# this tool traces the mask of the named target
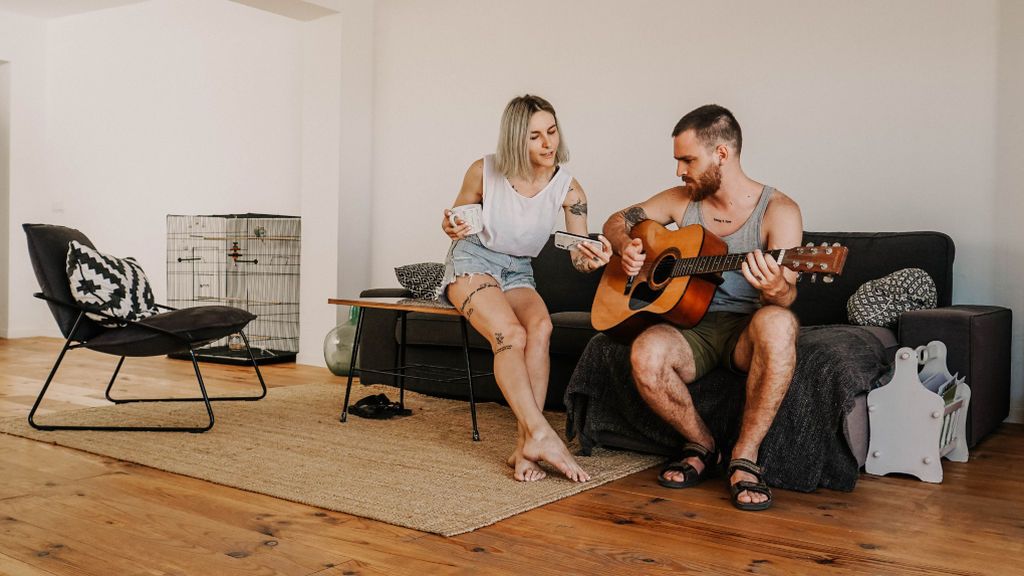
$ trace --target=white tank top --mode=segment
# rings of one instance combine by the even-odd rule
[[[504,175],[495,168],[495,159],[493,154],[484,157],[482,230],[478,236],[484,246],[495,251],[514,256],[536,257],[544,246],[553,230],[572,181],[572,176],[561,165],[546,186],[536,195],[529,198],[519,194]]]

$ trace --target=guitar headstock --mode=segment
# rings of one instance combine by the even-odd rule
[[[833,275],[841,275],[848,252],[847,248],[836,243],[832,244],[824,243],[817,246],[811,243],[804,246],[785,250],[781,259],[781,264],[794,271],[801,273],[806,272],[812,274],[812,281],[816,280],[816,275],[820,273],[826,275],[822,280],[830,283]]]

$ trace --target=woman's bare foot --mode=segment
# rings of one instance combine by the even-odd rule
[[[521,447],[518,447],[514,453],[510,455],[507,461],[508,466],[514,469],[514,477],[517,481],[530,482],[540,480],[546,477],[546,473],[537,463],[525,458],[522,453]]]
[[[590,480],[589,474],[584,471],[574,459],[565,444],[553,433],[553,429],[535,436],[529,436],[523,445],[522,454],[525,459],[533,462],[544,461],[549,463],[562,473],[570,480],[576,482],[585,482]]]

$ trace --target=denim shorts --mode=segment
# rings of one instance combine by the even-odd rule
[[[445,266],[444,278],[442,284],[442,296],[446,296],[446,287],[459,277],[476,274],[487,274],[496,279],[503,292],[517,288],[536,288],[530,257],[509,255],[486,248],[474,234],[463,239],[454,241],[449,251]]]

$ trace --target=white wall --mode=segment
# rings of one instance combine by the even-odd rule
[[[1020,306],[1016,282],[995,266],[996,247],[1021,243],[1007,228],[1011,217],[999,200],[1017,192],[996,188],[996,128],[1019,145],[1020,128],[1011,137],[1004,116],[1019,117],[1020,83],[1005,81],[1008,65],[997,56],[1021,53],[1022,25],[1005,21],[1006,13],[1021,11],[1013,1],[908,0],[904,1],[782,0],[760,3],[737,0],[710,3],[693,1],[525,0],[520,2],[437,0],[428,3],[378,0],[376,19],[373,192],[373,285],[395,286],[393,267],[410,262],[441,260],[449,243],[439,229],[441,210],[453,201],[468,163],[494,149],[500,112],[510,97],[530,91],[549,98],[558,110],[573,157],[568,166],[589,194],[591,229],[596,231],[611,212],[676,183],[669,134],[680,115],[710,101],[732,108],[744,129],[743,165],[752,177],[780,188],[801,203],[806,229],[821,231],[940,230],[957,242],[953,299],[958,303],[993,303]],[[1019,185],[1020,152],[1007,158],[999,177]],[[1014,395],[1021,406],[1020,343],[1015,349]]]
[[[997,256],[996,263],[995,301],[1014,310],[1013,365],[1013,398],[1010,420],[1024,422],[1024,331],[1024,264],[1024,227],[1020,224],[1024,213],[1024,142],[1024,114],[1021,110],[1021,104],[1024,100],[1024,3],[1017,0],[1001,0],[1000,5],[999,68],[996,145],[996,182],[994,207],[996,239],[994,250]]]
[[[45,151],[35,150],[37,186],[12,188],[12,222],[48,222],[80,228],[105,252],[136,256],[148,272],[159,301],[165,299],[165,215],[253,212],[303,215],[303,255],[300,362],[323,364],[321,341],[334,322],[336,310],[325,301],[337,293],[340,154],[341,25],[338,15],[307,23],[231,2],[203,0],[153,0],[147,3],[39,22],[39,53],[49,64],[28,66],[41,80],[36,98],[52,131],[36,130],[41,141],[45,133]],[[23,249],[13,251],[19,256],[12,264],[13,336],[57,334],[47,309],[29,297],[36,284]],[[17,19],[2,13],[0,23]],[[7,39],[0,35],[0,55]]]
[[[699,105],[713,101],[732,108],[745,130],[744,163],[748,173],[789,193],[802,204],[808,230],[869,230],[938,229],[953,235],[959,250],[955,293],[960,301],[990,300],[993,141],[995,96],[996,3],[920,0],[897,3],[793,0],[766,2],[594,1],[522,2],[438,0],[428,3],[383,0],[378,3],[374,159],[374,282],[394,284],[391,267],[412,261],[442,258],[447,243],[438,225],[442,208],[452,202],[468,163],[493,149],[500,112],[510,96],[533,91],[550,99],[558,110],[574,158],[568,165],[590,195],[592,229],[597,229],[610,212],[675,183],[669,133],[680,115]],[[973,201],[949,204],[966,191]],[[951,135],[964,146],[949,147]]]
[[[0,251],[0,337],[4,337],[8,331],[9,255],[9,237],[10,225],[8,217],[10,209],[9,196],[10,117],[10,67],[7,62],[0,60],[0,216]]]
[[[0,327],[0,337],[15,337],[55,331],[53,320],[44,306],[30,296],[38,290],[27,255],[21,224],[31,220],[35,196],[45,189],[45,155],[44,148],[46,129],[44,106],[46,57],[45,52],[45,26],[42,20],[0,12],[0,61],[8,62],[4,67],[9,80],[9,138],[7,203],[0,215],[6,224],[2,227],[7,251],[0,249],[0,267],[6,270],[4,297],[0,307],[6,310],[7,324]]]
[[[300,350],[297,360],[304,364],[324,365],[322,343],[325,335],[337,324],[335,308],[326,302],[333,294],[338,275],[338,211],[341,170],[340,166],[341,110],[339,104],[341,84],[341,37],[342,17],[336,14],[305,25],[303,40],[302,80],[303,86],[302,143],[302,193],[301,212],[303,229],[300,333]]]
[[[37,202],[38,218],[79,228],[102,250],[117,255],[134,255],[148,272],[158,299],[165,297],[166,215],[253,212],[296,215],[300,212],[302,77],[300,24],[284,18],[230,2],[199,0],[157,0],[49,22],[47,92],[49,198]]]

